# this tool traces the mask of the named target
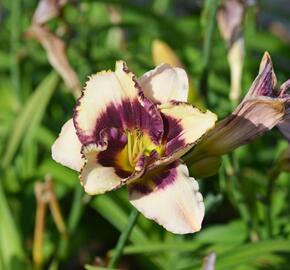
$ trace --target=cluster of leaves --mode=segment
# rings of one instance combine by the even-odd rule
[[[76,173],[52,161],[50,149],[63,123],[71,117],[74,99],[63,82],[48,62],[46,53],[38,42],[25,38],[35,7],[35,1],[14,1],[5,1],[0,4],[1,39],[0,50],[0,142],[1,163],[0,180],[0,270],[32,269],[33,239],[37,206],[34,185],[49,176],[53,179],[55,194],[65,221],[67,234],[59,234],[51,212],[46,212],[44,238],[42,248],[43,258],[41,263],[45,269],[83,269],[84,264],[103,266],[111,255],[119,234],[126,226],[131,207],[128,203],[125,190],[94,197],[84,195]],[[202,231],[193,235],[183,236],[172,235],[157,225],[141,216],[131,234],[121,264],[123,269],[201,269],[205,257],[212,252],[217,253],[216,269],[288,269],[290,261],[290,193],[289,173],[281,173],[272,181],[270,172],[280,152],[287,147],[287,143],[275,130],[251,144],[240,148],[230,156],[226,156],[219,174],[207,179],[199,181],[206,205],[206,216]],[[193,81],[193,91],[198,91],[204,62],[203,46],[210,12],[203,12],[202,1],[172,1],[168,0],[142,1],[74,1],[64,7],[58,17],[51,20],[47,26],[64,39],[68,47],[68,58],[83,85],[88,75],[100,70],[113,68],[116,60],[125,59],[130,68],[140,75],[154,66],[151,50],[152,41],[157,38],[163,40],[172,47],[184,64]],[[289,78],[290,68],[287,64],[290,60],[289,40],[269,31],[268,23],[277,19],[285,20],[290,14],[281,8],[262,2],[247,11],[244,28],[246,54],[243,78],[243,91],[246,92],[257,73],[259,60],[266,49],[271,53],[277,76],[282,82]],[[221,118],[230,113],[233,106],[228,97],[230,84],[225,45],[218,32],[213,30],[206,103]],[[121,14],[121,19],[116,22],[110,13],[113,7]],[[267,24],[261,24],[259,18],[267,18]],[[274,16],[263,16],[273,9]],[[120,39],[119,30],[123,31],[124,37]],[[96,269],[93,265],[86,269]],[[266,196],[271,191],[272,197]]]

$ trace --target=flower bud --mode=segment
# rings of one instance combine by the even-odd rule
[[[221,165],[221,157],[219,156],[215,156],[217,157],[211,157],[205,158],[191,164],[189,168],[191,175],[192,175],[196,178],[206,178],[216,174]]]
[[[248,143],[260,136],[277,125],[289,141],[290,135],[290,96],[287,92],[290,85],[290,80],[286,81],[280,88],[276,88],[276,77],[273,68],[271,58],[266,52],[261,62],[259,73],[252,85],[248,93],[232,114],[216,124],[214,128],[208,132],[198,145],[184,159],[190,164],[197,162],[206,158],[218,156],[229,153],[240,146]]]

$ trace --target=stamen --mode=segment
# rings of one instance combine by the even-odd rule
[[[132,147],[132,140],[131,133],[129,132],[127,132],[128,144],[127,142],[128,153],[128,157],[130,165],[133,166],[132,153],[132,149],[131,151]]]
[[[129,131],[128,129],[127,133],[128,143],[127,142],[128,161],[131,167],[132,165],[133,169],[141,155],[143,155],[145,152],[145,155],[150,153],[149,149],[146,150],[146,146],[147,148],[148,146],[146,142],[146,139],[143,134],[140,130],[135,130]]]
[[[135,134],[134,138],[135,137],[133,148],[133,153],[132,155],[134,160],[136,158],[134,158],[139,151],[138,143],[139,141],[138,134],[135,133],[137,133],[135,130],[134,134],[135,132],[134,136]]]
[[[139,154],[142,154],[144,151],[146,147],[143,140],[142,139],[139,145],[139,152],[138,150]]]

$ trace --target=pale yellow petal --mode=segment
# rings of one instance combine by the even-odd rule
[[[171,100],[183,101],[187,101],[188,91],[188,78],[186,73],[183,69],[179,68],[174,68],[167,64],[161,64],[154,69],[146,73],[141,77],[139,81],[145,95],[149,98],[156,103],[165,103]]]
[[[52,158],[63,165],[75,170],[78,171],[80,170],[84,163],[81,153],[81,144],[76,134],[76,131],[73,124],[73,119],[69,119],[64,125],[59,136],[52,146]]]
[[[205,209],[202,196],[198,191],[198,183],[193,178],[189,177],[188,170],[185,165],[178,165],[165,168],[155,176],[154,174],[145,176],[142,180],[134,184],[129,185],[129,198],[131,203],[135,207],[146,217],[155,221],[169,231],[178,234],[185,234],[200,231]]]

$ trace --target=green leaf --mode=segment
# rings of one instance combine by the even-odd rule
[[[186,241],[178,243],[177,242],[167,243],[155,243],[130,246],[126,246],[123,253],[127,255],[132,254],[156,253],[173,251],[171,252],[185,252],[194,251],[198,248],[203,245],[203,243],[199,241],[194,240],[192,241]]]
[[[96,209],[100,214],[116,228],[121,232],[123,231],[127,224],[129,216],[115,201],[106,194],[104,195],[100,195],[94,198],[91,203],[92,207]],[[132,243],[137,244],[142,244],[149,243],[149,240],[144,232],[140,228],[136,223],[130,235],[129,239]],[[152,260],[158,265],[160,269],[165,269],[164,264],[165,266],[164,258],[160,257],[152,258]],[[153,242],[151,239],[151,243]]]
[[[128,216],[122,208],[111,198],[107,195],[101,195],[96,197],[92,200],[91,205],[107,220],[116,228],[120,231],[124,229],[126,225],[128,220]],[[144,243],[148,242],[148,239],[144,232],[139,228],[137,224],[136,224],[131,234],[129,239],[134,243],[137,244]]]
[[[0,215],[1,219],[0,234],[0,267],[3,263],[5,270],[20,270],[29,269],[25,259],[24,251],[21,244],[21,239],[20,234],[16,227],[14,220],[5,195],[0,181]]]
[[[242,262],[247,263],[255,262],[257,259],[257,257],[266,253],[271,253],[279,251],[285,251],[290,252],[290,240],[269,240],[267,241],[263,241],[256,243],[251,243],[238,246],[226,252],[221,254],[217,254],[217,258],[216,269],[219,270],[233,269],[237,266]]]
[[[74,171],[57,163],[53,160],[49,158],[50,159],[47,159],[40,165],[38,169],[38,173],[39,177],[42,177],[48,174],[51,175],[54,180],[63,184],[68,187],[72,188],[76,186],[76,185],[80,186],[80,182],[78,178],[78,174]]]
[[[85,269],[88,270],[113,270],[117,268],[113,268],[99,267],[89,265],[85,265]]]
[[[217,225],[211,226],[202,230],[201,232],[197,234],[197,239],[204,242],[209,243],[220,243],[224,244],[229,243],[235,243],[237,244],[242,243],[246,240],[247,234],[247,230],[246,226],[242,221],[238,220],[239,221],[234,221],[226,225]]]
[[[23,139],[31,136],[37,126],[40,122],[43,116],[48,103],[52,94],[56,88],[59,78],[55,72],[51,72],[41,83],[34,92],[29,99],[17,118],[15,122],[13,130],[11,130],[11,135],[8,140],[6,150],[4,156],[2,160],[2,166],[7,167],[11,162],[17,150]]]

